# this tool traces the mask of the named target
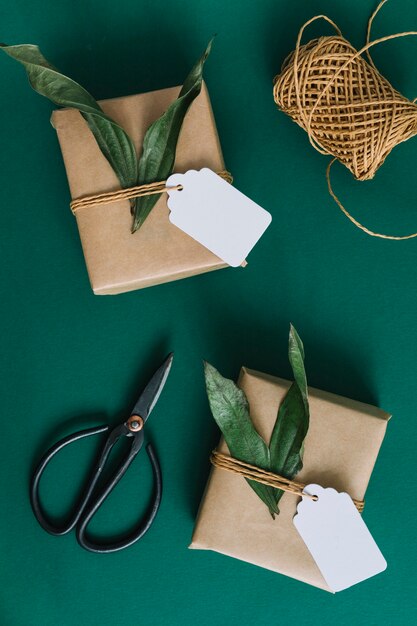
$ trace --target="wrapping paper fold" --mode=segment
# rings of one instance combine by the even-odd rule
[[[81,209],[76,213],[76,217],[88,272],[94,294],[115,294],[175,280],[226,267],[224,262],[169,222],[166,194],[163,194],[140,230],[131,235],[131,218],[129,200],[101,206]],[[93,136],[80,113],[72,108],[53,111],[51,121],[57,132],[66,170],[72,198],[120,189],[120,185],[111,167],[99,149]],[[224,163],[207,89],[204,84],[202,90],[191,106],[185,118],[178,143],[174,171],[179,172],[207,167],[215,171],[224,170]],[[167,108],[178,95],[181,87],[176,87],[137,95],[101,101],[102,109],[126,130],[134,142],[139,154],[146,130]]]
[[[284,574],[325,590],[330,591],[292,521],[300,498],[286,492],[279,503],[280,513],[273,521],[266,507],[242,477],[216,468],[212,468],[197,518],[190,548],[212,550]],[[310,427],[305,443],[304,466],[296,479],[306,483],[312,482],[349,493],[355,499],[364,500],[366,490],[386,429],[390,415],[375,407],[310,388]],[[284,380],[243,368],[238,383],[244,391],[249,401],[251,417],[259,433],[268,443],[275,421],[278,408],[290,384]],[[222,438],[217,450],[224,453],[229,452]]]

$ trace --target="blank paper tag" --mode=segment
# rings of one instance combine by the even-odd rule
[[[328,585],[333,592],[338,592],[386,570],[387,564],[385,560],[348,493],[340,493],[331,488],[324,488],[315,484],[311,484],[304,487],[304,492],[318,496],[317,502],[305,497],[298,506],[293,522],[314,559]]]
[[[265,231],[272,219],[270,214],[208,168],[204,168],[199,171],[190,170],[183,174],[174,174],[169,177],[166,184],[167,187],[182,185],[182,190],[168,190],[168,206],[171,212],[169,218],[172,223],[211,251],[228,264],[235,267],[241,265],[250,251]]]

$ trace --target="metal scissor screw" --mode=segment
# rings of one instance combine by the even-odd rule
[[[132,415],[127,422],[127,426],[130,431],[134,432],[138,432],[142,429],[144,425],[144,421],[141,416],[137,415]]]

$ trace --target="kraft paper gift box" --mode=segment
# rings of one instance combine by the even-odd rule
[[[131,233],[132,218],[129,201],[125,200],[110,204],[81,209],[75,213],[91,286],[95,294],[115,294],[192,276],[225,267],[224,262],[169,222],[166,193],[160,198],[143,225],[135,234]],[[72,108],[53,111],[51,121],[57,132],[67,174],[72,199],[120,189],[120,184],[110,165],[102,154],[92,134],[80,113]],[[182,127],[177,148],[174,172],[182,173],[190,169],[209,168],[216,172],[224,170],[223,158],[207,89],[203,83],[202,91],[189,108]],[[124,128],[132,139],[139,154],[146,131],[153,122],[164,113],[173,100],[179,95],[180,86],[142,94],[101,101],[100,105],[107,114]]]
[[[212,550],[281,573],[325,590],[330,590],[292,521],[301,498],[285,492],[279,503],[280,514],[273,520],[267,508],[241,476],[216,468],[212,468],[197,518],[190,548]],[[346,492],[354,499],[363,500],[367,487],[386,429],[390,415],[377,408],[329,393],[310,388],[310,426],[305,442],[304,467],[295,480],[305,483],[317,483],[323,486]],[[284,380],[243,368],[239,380],[239,386],[244,390],[249,402],[251,419],[261,436],[268,442],[276,419],[278,408],[290,384]],[[217,450],[228,455],[226,443],[222,438]]]

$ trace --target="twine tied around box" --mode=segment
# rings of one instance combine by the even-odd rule
[[[166,186],[167,181],[159,181],[123,189],[86,196],[72,200],[70,204],[71,211],[75,215],[78,210],[112,203],[123,200],[129,199],[150,195],[160,194],[172,190],[181,190],[183,186],[179,185],[171,187]],[[227,182],[231,184],[234,181],[232,176],[226,169],[216,173]]]
[[[214,467],[234,473],[250,480],[302,497],[306,497],[314,500],[318,500],[317,496],[311,495],[304,492],[306,484],[296,481],[288,479],[278,474],[263,469],[232,457],[218,452],[214,450],[209,458]],[[362,500],[351,499],[360,513],[364,511],[365,502]]]
[[[149,195],[161,194],[165,192],[176,190],[180,191],[183,187],[179,185],[167,187],[167,180],[138,185],[128,188],[107,192],[85,196],[72,200],[70,204],[71,210],[74,216],[79,210],[109,204],[124,200],[128,200]],[[230,184],[233,184],[233,176],[227,170],[217,171],[217,175]],[[246,260],[241,263],[241,267],[247,267],[247,262]]]
[[[377,233],[364,226],[347,211],[332,189],[329,171],[336,160],[344,164],[352,173],[356,180],[371,180],[393,147],[417,134],[417,104],[399,93],[378,71],[369,52],[370,48],[386,41],[411,35],[417,35],[416,31],[401,32],[370,41],[373,20],[387,0],[382,0],[368,21],[366,44],[358,51],[343,36],[337,25],[325,15],[317,15],[305,23],[299,31],[295,50],[285,59],[280,74],[274,78],[274,99],[279,108],[287,114],[307,132],[310,143],[319,153],[334,156],[327,168],[326,175],[329,192],[344,214],[359,228],[369,235],[385,239],[400,240],[417,237],[417,232],[406,236],[394,236]],[[337,35],[317,38],[301,46],[302,36],[307,26],[319,19],[326,20],[336,31]],[[363,58],[363,52],[367,55],[368,61]]]

